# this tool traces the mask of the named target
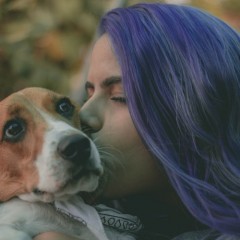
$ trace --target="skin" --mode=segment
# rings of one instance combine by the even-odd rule
[[[51,232],[47,233],[49,232],[41,234],[34,238],[34,240],[79,240],[79,239],[65,235],[65,234],[53,232]]]
[[[104,184],[101,188],[101,197],[111,199],[122,197],[133,194],[156,194],[156,197],[160,197],[162,201],[171,201],[173,193],[163,170],[157,165],[155,160],[143,143],[133,124],[125,99],[123,88],[121,82],[121,71],[107,35],[103,35],[96,43],[93,49],[86,88],[88,99],[81,109],[80,116],[82,124],[90,128],[91,134],[100,151],[103,161],[107,167]],[[45,233],[34,239],[41,240],[47,239],[54,240],[53,233]],[[61,235],[62,239],[70,240],[75,238],[65,237]]]

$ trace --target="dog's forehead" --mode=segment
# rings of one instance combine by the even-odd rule
[[[47,107],[48,108],[53,104],[60,98],[61,98],[61,95],[49,90],[41,88],[27,88],[12,94],[2,101],[1,101],[0,105],[4,108],[7,108],[11,113],[12,109],[20,109],[22,105],[22,107],[26,108],[27,106],[32,107],[36,106],[42,108],[42,107],[46,108]]]
[[[21,95],[25,97],[29,100],[30,100],[36,104],[39,105],[51,104],[51,102],[53,102],[63,96],[57,93],[47,89],[40,88],[34,87],[36,88],[26,88],[16,93],[20,97]]]
[[[32,115],[33,113],[39,111],[36,109],[42,109],[52,111],[54,111],[54,103],[58,101],[59,98],[61,98],[61,95],[46,89],[40,88],[26,88],[11,95],[6,98],[0,102],[0,110],[1,120],[5,120],[9,117],[15,117],[21,115],[30,111]]]

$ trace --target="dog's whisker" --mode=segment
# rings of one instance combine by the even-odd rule
[[[105,174],[110,175],[111,175],[111,178],[115,178],[115,176],[114,172],[116,172],[116,168],[117,169],[121,171],[125,171],[126,170],[122,161],[121,162],[122,155],[123,153],[117,149],[112,146],[108,145],[110,146],[98,147],[99,155],[100,153],[100,158],[104,167]]]

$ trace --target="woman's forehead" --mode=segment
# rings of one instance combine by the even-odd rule
[[[118,63],[117,59],[112,49],[108,36],[105,33],[96,43],[93,49],[93,50],[90,63],[88,77],[89,81],[94,81],[98,79],[103,79],[101,80],[114,76],[120,76],[120,67]]]
[[[106,56],[115,58],[109,38],[107,34],[104,34],[97,40],[93,48],[92,54],[92,58],[97,57]]]

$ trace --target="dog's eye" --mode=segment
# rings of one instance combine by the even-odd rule
[[[68,98],[64,98],[60,100],[59,100],[56,106],[56,110],[57,112],[65,117],[70,117],[72,116],[74,111],[74,107]]]
[[[25,132],[26,127],[24,121],[23,121],[19,119],[13,119],[9,121],[5,124],[4,131],[3,140],[11,142],[16,142],[22,139],[23,136]]]

